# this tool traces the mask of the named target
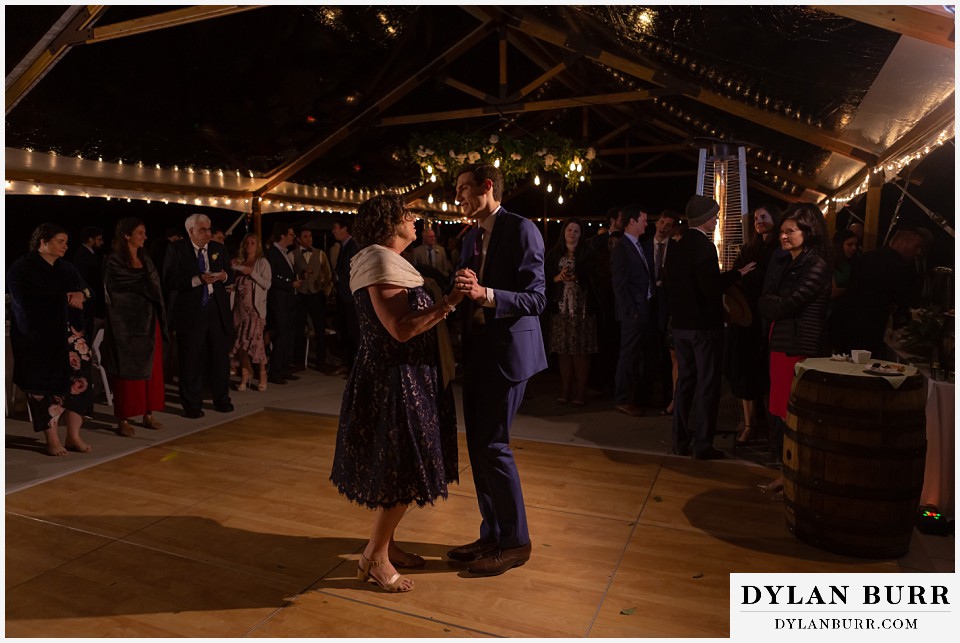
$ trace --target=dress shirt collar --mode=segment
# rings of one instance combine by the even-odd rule
[[[626,232],[623,232],[623,236],[631,241],[636,247],[639,243],[639,238],[633,235]]]

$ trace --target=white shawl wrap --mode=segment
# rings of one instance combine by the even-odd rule
[[[354,293],[361,289],[374,284],[388,284],[405,288],[412,288],[424,285],[424,280],[418,271],[405,259],[400,255],[384,246],[373,244],[360,251],[351,259],[350,282],[350,290]]]

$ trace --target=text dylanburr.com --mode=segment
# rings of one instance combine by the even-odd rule
[[[869,574],[775,573],[753,574],[731,573],[730,578],[730,638],[734,640],[757,640],[774,635],[781,641],[786,638],[827,641],[876,641],[878,637],[907,641],[931,640],[935,637],[953,639],[960,628],[960,612],[957,607],[960,595],[955,574],[885,573]]]

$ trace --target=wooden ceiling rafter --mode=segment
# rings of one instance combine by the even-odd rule
[[[481,107],[437,112],[386,117],[378,119],[375,124],[381,126],[407,125],[421,123],[471,118],[538,111],[549,111],[593,105],[649,100],[653,98],[672,94],[673,90],[665,88],[657,90],[636,90],[625,92],[571,98],[502,104],[485,105]]]
[[[684,96],[734,116],[748,120],[767,128],[867,164],[875,164],[878,151],[845,141],[828,131],[745,104],[686,81],[682,81],[661,70],[650,67],[603,49],[587,41],[574,38],[528,15],[521,17],[503,17],[508,26],[536,38],[574,52],[580,52],[591,59],[645,81],[661,86],[673,86],[681,89]]]
[[[6,92],[5,96],[6,114],[10,112],[68,51],[76,34],[84,32],[105,12],[107,7],[103,5],[70,6],[5,78]]]
[[[86,34],[77,34],[84,37],[77,41],[70,44],[96,44],[120,38],[138,35],[155,31],[235,14],[264,7],[269,5],[220,5],[218,6],[193,6],[111,24],[91,28],[86,30]]]
[[[332,148],[362,128],[370,126],[376,119],[377,115],[394,104],[424,82],[435,77],[453,61],[471,49],[485,38],[493,29],[495,25],[492,21],[486,21],[476,28],[432,61],[359,114],[321,140],[296,158],[280,166],[271,172],[257,191],[258,194],[267,192],[288,179]]]
[[[812,5],[816,9],[896,33],[914,38],[950,49],[955,49],[955,18],[921,8],[901,5],[846,5],[842,6],[824,5]]]
[[[614,127],[611,131],[592,142],[591,146],[598,150],[598,156],[610,156],[611,152],[606,151],[605,147],[611,142],[629,135],[634,129],[635,125],[639,122],[626,104],[607,104],[594,106],[592,110]],[[543,42],[520,32],[512,32],[512,43],[534,62],[543,68],[547,67],[554,56],[544,48]],[[659,147],[678,154],[684,158],[696,162],[696,156],[691,153],[689,143],[666,143],[659,145],[649,145],[646,153],[655,152]],[[631,171],[639,170],[664,156],[659,154],[643,161],[634,168],[614,167],[608,159],[605,163],[606,167],[619,171],[622,176],[630,176]],[[584,85],[577,80],[575,70],[569,65],[564,69],[567,73],[560,77],[564,84],[575,91]],[[823,188],[808,178],[784,171],[789,180],[799,185],[823,192]],[[658,130],[668,132],[687,140],[689,135],[659,119],[654,119],[648,123],[656,126]],[[606,110],[618,110],[620,114],[606,114]],[[632,119],[628,122],[623,122],[624,114]],[[531,50],[534,46],[539,48],[539,55]],[[558,63],[549,69],[558,69],[562,63]],[[629,153],[629,148],[624,148],[624,152]],[[778,192],[783,199],[787,196]]]

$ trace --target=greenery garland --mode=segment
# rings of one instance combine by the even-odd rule
[[[549,133],[519,139],[504,135],[467,135],[450,131],[438,131],[414,136],[409,145],[409,158],[420,167],[422,181],[438,183],[443,187],[452,186],[459,170],[463,165],[473,163],[497,165],[504,175],[505,187],[509,189],[530,176],[541,177],[540,182],[552,180],[574,192],[583,184],[590,182],[590,170],[596,158],[596,151],[591,147],[586,149],[575,146],[571,140]]]

